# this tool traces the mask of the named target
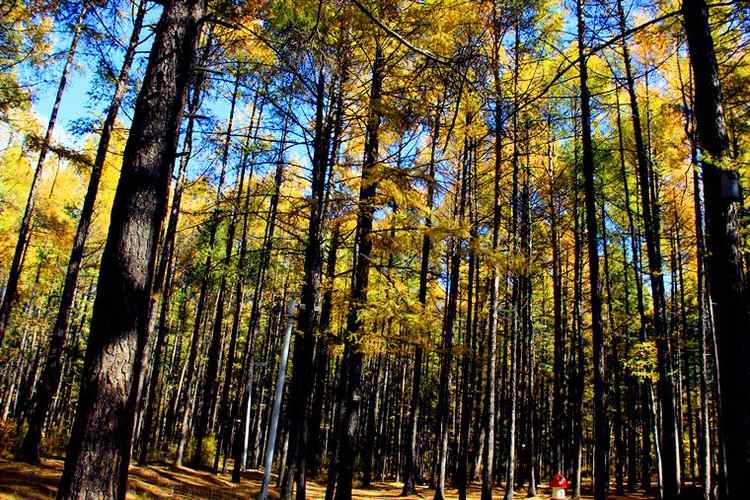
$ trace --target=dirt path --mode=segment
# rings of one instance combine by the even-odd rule
[[[188,468],[176,468],[165,465],[153,465],[146,467],[131,467],[128,499],[199,499],[203,500],[246,499],[254,498],[259,492],[263,473],[257,470],[245,472],[241,485],[231,483],[230,474],[213,474]],[[0,499],[35,500],[54,498],[63,465],[62,460],[45,459],[39,467],[0,459]],[[421,497],[400,497],[401,483],[375,483],[371,489],[354,489],[353,499],[368,500],[395,498],[416,499]],[[310,482],[308,488],[308,499],[324,499],[325,485]],[[644,500],[654,498],[640,494],[633,494],[625,497],[611,496],[612,500]],[[433,491],[422,487],[419,492],[422,499],[429,500],[433,495]],[[479,499],[479,485],[474,485],[468,497],[473,500]],[[536,499],[549,499],[547,488],[540,488]],[[450,488],[447,498],[456,498],[456,490]],[[494,497],[499,499],[503,498],[503,491],[498,489]],[[515,498],[527,498],[523,491],[516,494]],[[270,498],[279,498],[274,488],[271,492]]]

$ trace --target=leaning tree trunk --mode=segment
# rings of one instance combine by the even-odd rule
[[[90,7],[89,2],[84,2],[75,24],[71,41],[67,54],[45,135],[41,145],[40,153],[33,177],[19,231],[17,242],[9,271],[2,302],[0,306],[0,346],[9,323],[15,300],[24,258],[29,241],[33,215],[38,190],[41,183],[46,157],[51,143],[59,109],[67,83],[67,79],[73,62],[83,27],[83,21]]]
[[[151,283],[155,266],[157,243],[167,206],[168,192],[177,145],[179,129],[205,7],[203,0],[174,0],[167,3],[155,30],[155,36],[144,80],[136,102],[131,131],[124,152],[122,173],[114,198],[110,228],[103,254],[81,384],[78,407],[58,493],[59,499],[100,497],[124,499],[127,491],[127,477],[139,380],[147,334]]]
[[[99,142],[76,232],[66,274],[57,315],[44,368],[37,388],[32,412],[28,420],[28,428],[18,455],[20,459],[32,463],[38,463],[43,430],[53,398],[59,387],[63,366],[63,350],[67,333],[87,237],[94,210],[99,185],[110,141],[122,98],[127,88],[130,70],[135,54],[145,13],[145,0],[142,0],[139,5],[129,43],[120,72],[113,97],[106,117],[103,124]]]

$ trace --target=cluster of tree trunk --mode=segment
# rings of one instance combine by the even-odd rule
[[[731,164],[717,64],[704,0],[684,0],[682,12],[692,70],[683,87],[686,129],[691,139],[695,190],[698,318],[688,321],[684,227],[663,227],[661,214],[670,209],[659,196],[649,137],[649,104],[640,100],[627,39],[628,19],[621,0],[617,2],[622,70],[616,70],[618,157],[628,230],[613,236],[594,146],[585,0],[576,0],[578,94],[569,105],[574,158],[564,165],[555,160],[553,137],[548,140],[546,200],[539,200],[532,176],[530,143],[535,126],[523,112],[519,62],[522,20],[493,11],[492,161],[489,173],[482,163],[483,145],[470,129],[478,114],[453,112],[450,105],[464,85],[445,82],[437,102],[428,102],[426,165],[420,166],[425,198],[415,279],[419,307],[427,309],[437,282],[445,293],[440,326],[422,325],[420,332],[386,314],[373,320],[367,308],[376,269],[387,281],[408,259],[395,248],[383,256],[375,246],[377,218],[385,212],[396,220],[398,204],[379,205],[384,172],[383,107],[394,51],[387,32],[374,36],[352,242],[339,215],[346,209],[333,183],[345,139],[350,71],[346,49],[332,59],[314,56],[307,81],[312,98],[310,182],[298,270],[276,260],[280,214],[295,110],[238,62],[231,76],[230,114],[220,140],[219,173],[212,210],[203,229],[207,249],[198,280],[177,280],[178,221],[210,62],[217,40],[202,0],[168,0],[154,31],[153,45],[135,106],[97,281],[79,277],[104,162],[139,42],[146,8],[141,2],[105,120],[62,289],[55,301],[57,313],[50,335],[24,326],[43,313],[39,302],[20,303],[17,291],[42,170],[83,21],[93,5],[84,3],[76,24],[23,218],[0,312],[0,341],[11,326],[23,331],[18,357],[0,369],[0,417],[29,423],[17,457],[32,463],[40,461],[42,438],[60,428],[70,435],[58,498],[125,498],[131,454],[144,464],[159,456],[224,473],[231,458],[236,482],[244,470],[259,467],[266,452],[275,458],[282,498],[306,499],[306,481],[327,471],[326,499],[350,499],[360,471],[363,487],[384,479],[402,480],[404,496],[429,483],[440,500],[452,484],[465,499],[471,482],[481,482],[482,499],[493,498],[493,487],[504,486],[506,500],[522,487],[533,497],[540,482],[560,471],[572,480],[572,497],[580,497],[586,476],[592,477],[595,500],[608,497],[612,473],[617,494],[657,484],[662,499],[677,499],[685,483],[701,484],[708,500],[718,479],[720,498],[739,498],[750,469],[750,347],[744,258],[739,237],[741,200],[736,169]],[[298,296],[288,389],[278,430],[272,424],[275,374],[286,370],[281,353],[286,306]],[[658,381],[636,377],[624,366],[624,354],[652,340],[656,345]],[[452,210],[451,217],[468,230],[437,242],[430,230],[439,201]],[[499,52],[507,32],[515,33],[512,88],[502,88]],[[551,373],[542,365],[536,313],[552,319]],[[266,145],[261,125],[269,107],[284,118],[277,139]],[[343,311],[336,311],[334,289],[344,260],[351,274]],[[239,126],[234,116],[248,87],[253,97],[248,125]],[[379,333],[387,347],[372,355],[364,344],[365,328]],[[256,170],[265,160],[272,165],[268,191],[261,194]],[[544,239],[551,245],[551,262],[535,263],[532,249]],[[620,246],[622,294],[613,292],[615,246]],[[592,426],[585,425],[585,391],[593,381]],[[551,304],[531,304],[536,289],[551,285]],[[448,173],[442,164],[450,141],[461,151]],[[614,321],[617,300],[639,326]],[[480,227],[489,228],[490,251],[479,251]],[[250,245],[251,224],[263,224],[261,243]],[[632,140],[634,161],[628,164],[626,143]],[[544,233],[535,229],[535,219],[544,219]],[[301,269],[300,289],[292,274]],[[628,120],[633,137],[624,137]]]

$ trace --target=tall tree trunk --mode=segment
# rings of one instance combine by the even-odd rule
[[[110,228],[102,259],[76,416],[58,494],[59,499],[101,497],[124,499],[127,491],[127,478],[138,386],[147,334],[151,284],[154,272],[157,242],[166,210],[169,185],[177,146],[178,134],[205,6],[201,0],[174,0],[167,3],[158,24],[144,80],[136,102],[133,124],[124,152],[122,172],[113,203]]]
[[[643,138],[640,114],[631,67],[631,61],[627,43],[623,41],[622,48],[636,149],[636,155],[641,193],[640,199],[645,231],[653,307],[653,328],[657,340],[659,379],[659,394],[661,405],[661,448],[664,500],[674,500],[680,493],[680,464],[675,429],[676,419],[671,369],[671,357],[666,318],[666,308],[660,244],[661,230],[657,204],[658,200],[652,195],[655,191],[646,144]],[[621,33],[626,32],[626,20],[621,0],[618,0],[618,11]]]
[[[130,70],[139,40],[145,11],[145,0],[139,3],[130,39],[119,75],[112,100],[102,127],[100,138],[76,232],[69,260],[55,323],[50,340],[48,353],[40,381],[36,388],[35,401],[32,412],[28,420],[28,428],[18,454],[19,459],[32,463],[39,463],[42,434],[48,414],[52,397],[58,390],[63,367],[63,351],[87,237],[94,210],[99,185],[110,141],[122,98],[127,88]],[[76,48],[72,43],[60,88],[58,92],[58,101],[53,112],[56,115],[69,65]],[[78,37],[80,33],[80,20],[73,36]],[[54,121],[50,120],[50,129],[54,127]]]
[[[494,454],[495,448],[496,395],[497,333],[500,277],[497,262],[491,259],[492,264],[490,281],[487,350],[487,371],[484,396],[483,423],[484,432],[481,500],[492,500],[492,495],[495,460]],[[497,253],[499,246],[499,232],[502,221],[502,212],[500,203],[502,155],[503,146],[502,142],[504,118],[502,112],[502,91],[500,83],[499,62],[499,49],[501,42],[501,35],[498,31],[498,15],[496,3],[493,1],[493,48],[494,116],[495,121],[494,154],[492,243],[492,251]]]
[[[573,175],[574,191],[573,209],[574,227],[574,274],[573,283],[574,291],[573,314],[573,355],[571,361],[571,370],[576,375],[571,394],[572,417],[571,428],[573,435],[573,445],[570,459],[573,484],[573,499],[578,500],[581,496],[582,456],[583,436],[583,404],[585,371],[584,351],[582,329],[582,313],[581,309],[583,289],[582,279],[583,251],[582,230],[581,226],[579,185],[578,170],[577,125],[574,125],[575,170]]]
[[[439,378],[436,423],[437,429],[435,447],[436,451],[435,500],[441,500],[445,498],[445,485],[447,472],[451,398],[450,389],[452,376],[454,327],[457,314],[462,248],[462,240],[458,237],[452,237],[449,246],[449,283],[442,329],[443,337]],[[469,167],[469,144],[470,140],[467,136],[464,141],[464,150],[462,156],[462,169],[458,176],[458,189],[459,194],[454,210],[454,217],[459,221],[463,221],[464,217],[467,193],[467,179]],[[467,126],[470,122],[470,118],[466,117]]]
[[[599,279],[599,263],[596,212],[595,169],[593,151],[591,124],[590,93],[588,87],[588,73],[585,43],[584,0],[577,0],[576,6],[580,85],[580,94],[581,109],[584,188],[584,200],[586,220],[590,289],[594,377],[594,435],[596,451],[594,457],[594,500],[605,500],[608,494],[609,486],[608,454],[609,450],[609,427],[606,409],[606,386],[604,352],[604,337],[602,317],[602,303]]]
[[[250,161],[250,147],[252,134],[257,134],[256,117],[258,126],[262,118],[263,106],[258,103],[259,97],[256,92],[240,164],[240,177],[235,204],[237,212],[242,214],[242,232],[238,259],[236,267],[237,273],[234,292],[233,317],[230,338],[229,350],[227,357],[224,385],[220,403],[221,442],[223,446],[224,458],[222,472],[226,472],[226,465],[232,442],[233,417],[236,413],[236,402],[231,411],[229,403],[230,393],[233,386],[237,345],[245,292],[248,227],[251,195],[249,188],[245,194],[245,180],[247,165]],[[219,455],[222,447],[217,447],[214,469],[218,467]],[[253,164],[247,177],[249,185],[253,175]],[[238,387],[238,393],[242,394],[242,389]],[[239,207],[242,199],[243,206]]]
[[[32,180],[27,201],[19,230],[18,237],[10,267],[2,301],[0,305],[0,346],[10,322],[12,310],[15,302],[24,258],[31,235],[32,218],[36,202],[37,192],[41,183],[46,157],[50,147],[59,109],[66,87],[70,69],[73,63],[83,27],[83,21],[91,6],[88,1],[84,1],[74,26],[71,41],[58,85],[57,91],[44,138],[41,147],[39,156]],[[72,289],[74,294],[75,282]],[[29,450],[32,455],[33,450]],[[92,170],[92,179],[94,174]]]
[[[351,497],[353,470],[356,455],[355,442],[358,429],[359,411],[361,396],[362,367],[364,354],[352,337],[360,332],[362,326],[361,310],[366,304],[372,246],[371,235],[375,208],[374,203],[378,185],[376,167],[379,145],[379,130],[381,122],[381,113],[380,102],[385,69],[385,59],[381,45],[376,40],[376,48],[373,66],[368,118],[360,187],[358,216],[356,230],[356,248],[354,256],[350,307],[348,311],[343,360],[341,365],[340,420],[337,425],[337,433],[335,500],[346,500]]]
[[[193,412],[192,403],[193,399],[191,395],[194,387],[197,383],[195,379],[198,352],[200,347],[202,322],[208,290],[207,276],[201,282],[196,309],[188,357],[184,366],[185,372],[177,391],[175,402],[175,414],[180,404],[180,400],[184,402],[181,423],[177,429],[178,443],[174,462],[174,466],[182,466],[188,431],[188,424]],[[189,162],[192,150],[193,132],[196,117],[201,104],[202,95],[206,72],[200,71],[193,77],[192,86],[192,93],[188,109],[188,116],[181,162],[184,164]],[[209,33],[206,37],[205,44],[201,52],[201,64],[207,63],[209,53],[211,49],[211,34]],[[210,258],[213,252],[209,252],[206,264],[206,269],[210,268]],[[212,240],[209,246],[213,246]]]
[[[512,500],[514,492],[517,454],[516,446],[518,401],[518,383],[520,368],[519,358],[520,354],[519,332],[521,324],[521,284],[520,269],[512,268],[510,277],[511,285],[509,330],[510,342],[510,362],[507,389],[507,416],[508,420],[507,441],[507,448],[508,452],[506,470],[505,500]],[[518,13],[514,13],[515,18],[514,35],[513,96],[512,130],[513,134],[512,171],[512,180],[510,238],[511,255],[515,259],[520,256],[519,234],[520,207],[519,198],[520,133],[519,126],[519,91],[520,29],[518,17]]]
[[[324,201],[326,189],[326,175],[328,168],[328,153],[330,134],[330,123],[325,124],[324,111],[326,88],[325,74],[321,65],[316,90],[316,113],[310,207],[310,214],[305,251],[303,285],[301,295],[301,306],[298,316],[298,329],[303,335],[295,338],[293,357],[293,372],[290,384],[290,420],[289,425],[290,443],[288,464],[291,468],[288,480],[289,484],[293,479],[296,484],[296,498],[302,500],[306,499],[306,461],[308,453],[309,435],[307,412],[311,395],[308,383],[310,375],[313,371],[313,360],[315,349],[315,336],[319,320],[316,308],[319,302],[323,259],[322,244],[322,228],[325,217]],[[288,497],[288,488],[284,488],[286,497]]]
[[[248,434],[250,415],[250,392],[252,388],[254,360],[254,354],[253,349],[260,321],[261,309],[266,282],[266,272],[270,263],[273,246],[281,184],[283,180],[283,159],[284,149],[283,144],[280,148],[275,175],[275,183],[274,192],[269,201],[268,219],[266,225],[258,268],[258,273],[253,294],[252,305],[240,374],[237,378],[246,389],[242,399],[242,405],[240,409],[240,429],[236,436],[232,482],[240,482],[240,472],[246,467]],[[284,129],[289,125],[285,122]]]
[[[203,441],[210,430],[210,425],[212,409],[215,405],[216,393],[218,389],[218,379],[224,318],[224,305],[226,300],[227,282],[227,270],[231,260],[236,226],[237,208],[237,203],[235,203],[227,229],[223,270],[220,282],[216,304],[211,340],[209,347],[206,374],[195,435],[196,439],[196,447],[193,462],[197,464],[203,464]],[[234,85],[222,154],[219,184],[217,191],[216,207],[211,227],[210,244],[213,249],[214,233],[218,228],[220,215],[221,191],[227,165],[233,130],[233,123],[239,88],[240,78],[240,70],[236,69]],[[284,131],[280,147],[283,152],[286,130]],[[277,162],[277,176],[280,175],[281,162]],[[210,265],[207,265],[206,274],[211,272]]]
[[[525,265],[525,269],[522,281],[522,328],[525,344],[524,349],[525,353],[527,373],[525,374],[527,385],[525,393],[526,399],[526,434],[527,438],[526,447],[526,461],[529,485],[527,492],[528,497],[536,497],[536,467],[537,463],[535,426],[537,417],[537,410],[534,404],[534,336],[532,312],[532,282],[531,269],[532,246],[530,194],[530,150],[527,146],[523,185],[521,195],[521,248]],[[529,131],[528,126],[525,131],[526,139],[526,144],[530,145]]]
[[[682,9],[694,79],[694,103],[697,137],[701,152],[700,158],[703,176],[705,215],[707,230],[707,267],[719,353],[718,363],[721,376],[721,431],[732,438],[726,442],[727,481],[723,493],[726,498],[738,498],[746,487],[744,483],[750,475],[750,407],[747,403],[750,399],[750,341],[741,332],[747,332],[749,327],[745,277],[739,237],[741,198],[738,172],[729,165],[729,145],[723,113],[719,72],[709,22],[709,13],[705,0],[684,0]]]
[[[415,353],[412,378],[410,409],[406,435],[408,441],[405,445],[404,473],[402,497],[416,493],[416,482],[420,476],[417,471],[416,458],[418,456],[417,435],[420,414],[424,349],[418,345],[415,349]],[[429,168],[426,180],[427,187],[426,200],[426,206],[427,214],[424,223],[426,229],[422,236],[418,297],[421,306],[426,307],[430,265],[429,262],[432,245],[429,229],[432,224],[432,213],[434,201],[435,183],[435,170],[437,147],[440,135],[442,104],[437,104],[432,125]]]
[[[468,143],[468,147],[466,175],[470,229],[470,237],[468,246],[467,291],[467,301],[466,318],[463,345],[464,349],[462,363],[462,371],[464,394],[462,400],[460,435],[460,453],[457,471],[456,481],[458,488],[459,499],[465,500],[470,482],[469,472],[470,434],[474,395],[474,386],[472,374],[473,368],[476,362],[474,345],[472,340],[474,336],[474,325],[477,319],[474,315],[474,290],[480,286],[475,280],[475,268],[477,264],[477,257],[474,249],[477,242],[476,197],[474,196],[477,172],[475,167],[476,149],[476,142],[472,137]]]
[[[706,284],[705,261],[705,233],[703,207],[703,187],[699,167],[694,116],[690,111],[691,107],[683,79],[679,56],[677,60],[678,76],[680,80],[681,94],[685,119],[684,130],[690,144],[691,163],[693,167],[693,204],[695,213],[696,287],[698,317],[697,322],[699,381],[700,403],[697,434],[699,440],[698,445],[700,481],[703,487],[703,500],[712,499],[712,453],[710,420],[711,416],[709,401],[709,364],[708,335],[713,336],[710,330],[710,315],[706,305],[710,300]],[[723,442],[723,434],[719,432],[719,440]],[[717,401],[719,408],[722,402]]]
[[[333,291],[335,282],[338,251],[341,244],[340,226],[336,224],[333,229],[326,264],[326,275],[327,285],[323,295],[319,325],[319,330],[323,338],[318,340],[316,347],[315,364],[316,377],[315,382],[315,398],[312,406],[309,426],[312,440],[308,447],[308,460],[310,473],[318,474],[327,443],[327,439],[320,429],[324,416],[324,404],[328,398],[328,375],[329,371],[328,367],[330,358],[329,348],[331,333],[330,329],[333,310]]]
[[[138,460],[140,464],[146,464],[153,434],[153,428],[156,424],[154,420],[157,413],[162,389],[160,383],[162,360],[162,353],[169,328],[169,315],[171,304],[171,299],[174,283],[174,247],[175,229],[169,228],[172,224],[173,214],[179,213],[179,201],[176,195],[173,204],[177,203],[178,208],[171,210],[167,233],[165,235],[165,246],[164,250],[167,254],[167,265],[164,272],[165,281],[161,295],[161,302],[158,322],[156,327],[157,331],[156,343],[152,355],[152,364],[148,386],[148,398],[140,438],[140,452]],[[175,184],[176,194],[181,188],[183,174],[181,172]],[[160,292],[155,281],[154,286],[154,295]]]

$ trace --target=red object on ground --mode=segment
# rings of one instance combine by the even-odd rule
[[[568,482],[566,478],[559,472],[555,474],[550,482],[550,487],[557,488],[568,488]]]

